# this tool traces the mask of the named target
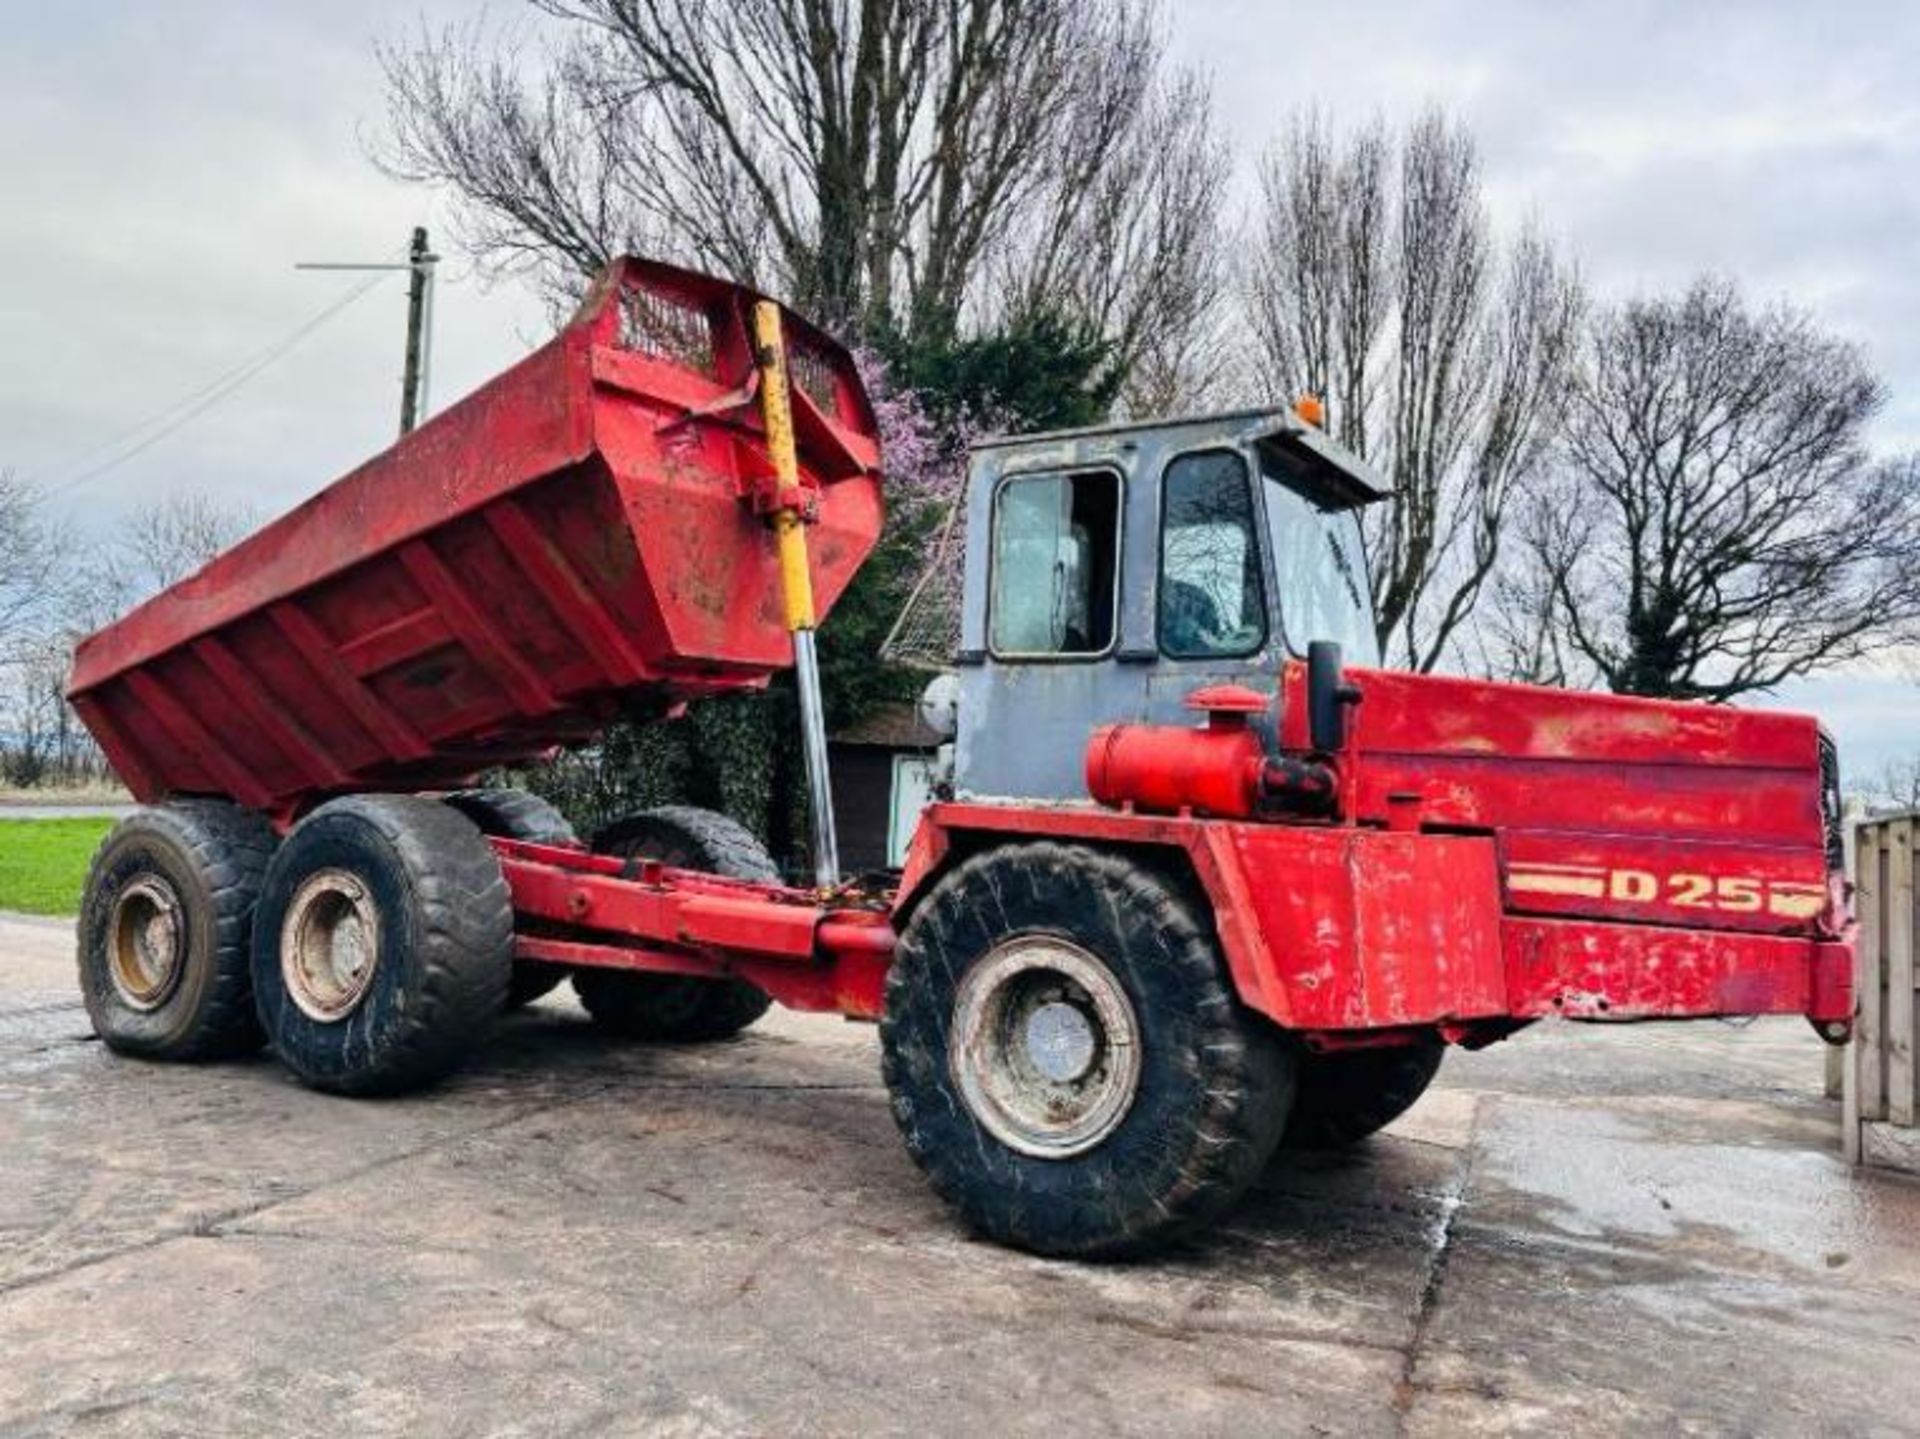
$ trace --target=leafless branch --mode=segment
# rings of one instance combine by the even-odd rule
[[[1396,139],[1377,123],[1337,140],[1318,115],[1298,117],[1262,163],[1256,251],[1243,273],[1243,304],[1268,369],[1272,397],[1321,396],[1335,437],[1388,472],[1395,494],[1369,521],[1377,629],[1384,653],[1395,662],[1425,671],[1460,653],[1483,595],[1496,588],[1508,520],[1538,477],[1541,458],[1563,409],[1583,297],[1579,277],[1534,226],[1503,247],[1493,239],[1485,214],[1477,153],[1469,136],[1440,111],[1428,111]]]
[[[9,470],[0,470],[0,664],[19,662],[58,611],[68,552],[67,537],[44,517],[37,492]]]
[[[1911,563],[1920,541],[1920,457],[1876,462],[1864,448],[1865,429],[1883,395],[1857,348],[1825,335],[1805,313],[1784,306],[1756,312],[1729,282],[1704,279],[1676,298],[1628,302],[1603,313],[1592,327],[1560,456],[1567,477],[1588,495],[1581,533],[1542,553],[1561,635],[1617,691],[1726,701],[1885,648],[1920,631],[1920,588]]]
[[[1190,371],[1208,318],[1219,198],[1197,205],[1197,188],[1225,180],[1203,83],[1192,77],[1161,79],[1158,13],[1145,0],[628,0],[530,0],[548,30],[544,46],[463,26],[383,47],[390,115],[378,158],[393,175],[452,190],[465,243],[496,269],[529,270],[561,302],[613,253],[636,248],[762,282],[841,329],[937,338],[1008,298],[996,281],[1019,269],[1032,296],[1065,303],[1111,338],[1124,362]],[[1067,212],[1075,234],[1109,242],[1098,263],[1034,217]]]

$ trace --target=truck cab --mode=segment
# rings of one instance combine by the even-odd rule
[[[1207,684],[1273,683],[1287,657],[1303,657],[1311,640],[1332,640],[1361,666],[1378,662],[1360,511],[1388,493],[1376,473],[1290,410],[1266,409],[1147,424],[1126,424],[989,441],[974,450],[968,490],[954,785],[958,795],[1060,801],[1086,799],[1083,764],[1090,726],[1120,723],[1183,723],[1187,696]]]

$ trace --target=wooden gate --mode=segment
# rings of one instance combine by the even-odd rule
[[[1857,1024],[1844,1075],[1844,1139],[1847,1157],[1852,1162],[1920,1173],[1920,1090],[1916,1070],[1916,962],[1915,845],[1920,839],[1920,812],[1877,817],[1856,826],[1853,868],[1860,933],[1856,966]]]

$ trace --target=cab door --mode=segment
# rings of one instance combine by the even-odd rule
[[[1205,685],[1223,683],[1259,684],[1278,674],[1280,642],[1269,601],[1268,571],[1255,489],[1257,479],[1241,447],[1217,444],[1169,454],[1158,478],[1159,522],[1155,539],[1154,606],[1155,659],[1148,685],[1147,717],[1155,723],[1191,723],[1186,697]]]
[[[1029,799],[1084,800],[1083,759],[1087,735],[1099,724],[1139,718],[1144,710],[1144,682],[1130,667],[1121,664],[1124,599],[1128,594],[1123,530],[1131,497],[1128,476],[1117,463],[1097,463],[975,476],[988,492],[969,512],[969,536],[985,535],[981,554],[971,549],[964,631],[975,631],[980,648],[963,657],[954,783],[962,794]]]

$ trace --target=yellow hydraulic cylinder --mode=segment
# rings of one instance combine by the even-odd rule
[[[790,631],[812,630],[816,623],[813,602],[805,527],[797,512],[789,507],[775,511],[772,522],[780,571],[785,622]]]
[[[831,798],[823,704],[814,636],[816,621],[804,520],[800,511],[800,480],[780,308],[764,299],[754,304],[753,327],[759,374],[762,418],[776,485],[776,503],[772,516],[785,622],[793,638],[815,854],[816,881],[823,889],[839,885],[837,842]]]
[[[780,307],[763,299],[755,304],[753,322],[760,374],[761,410],[775,479],[783,502],[772,516],[779,563],[785,621],[789,631],[815,628],[815,618],[804,524],[793,502],[800,484]]]

